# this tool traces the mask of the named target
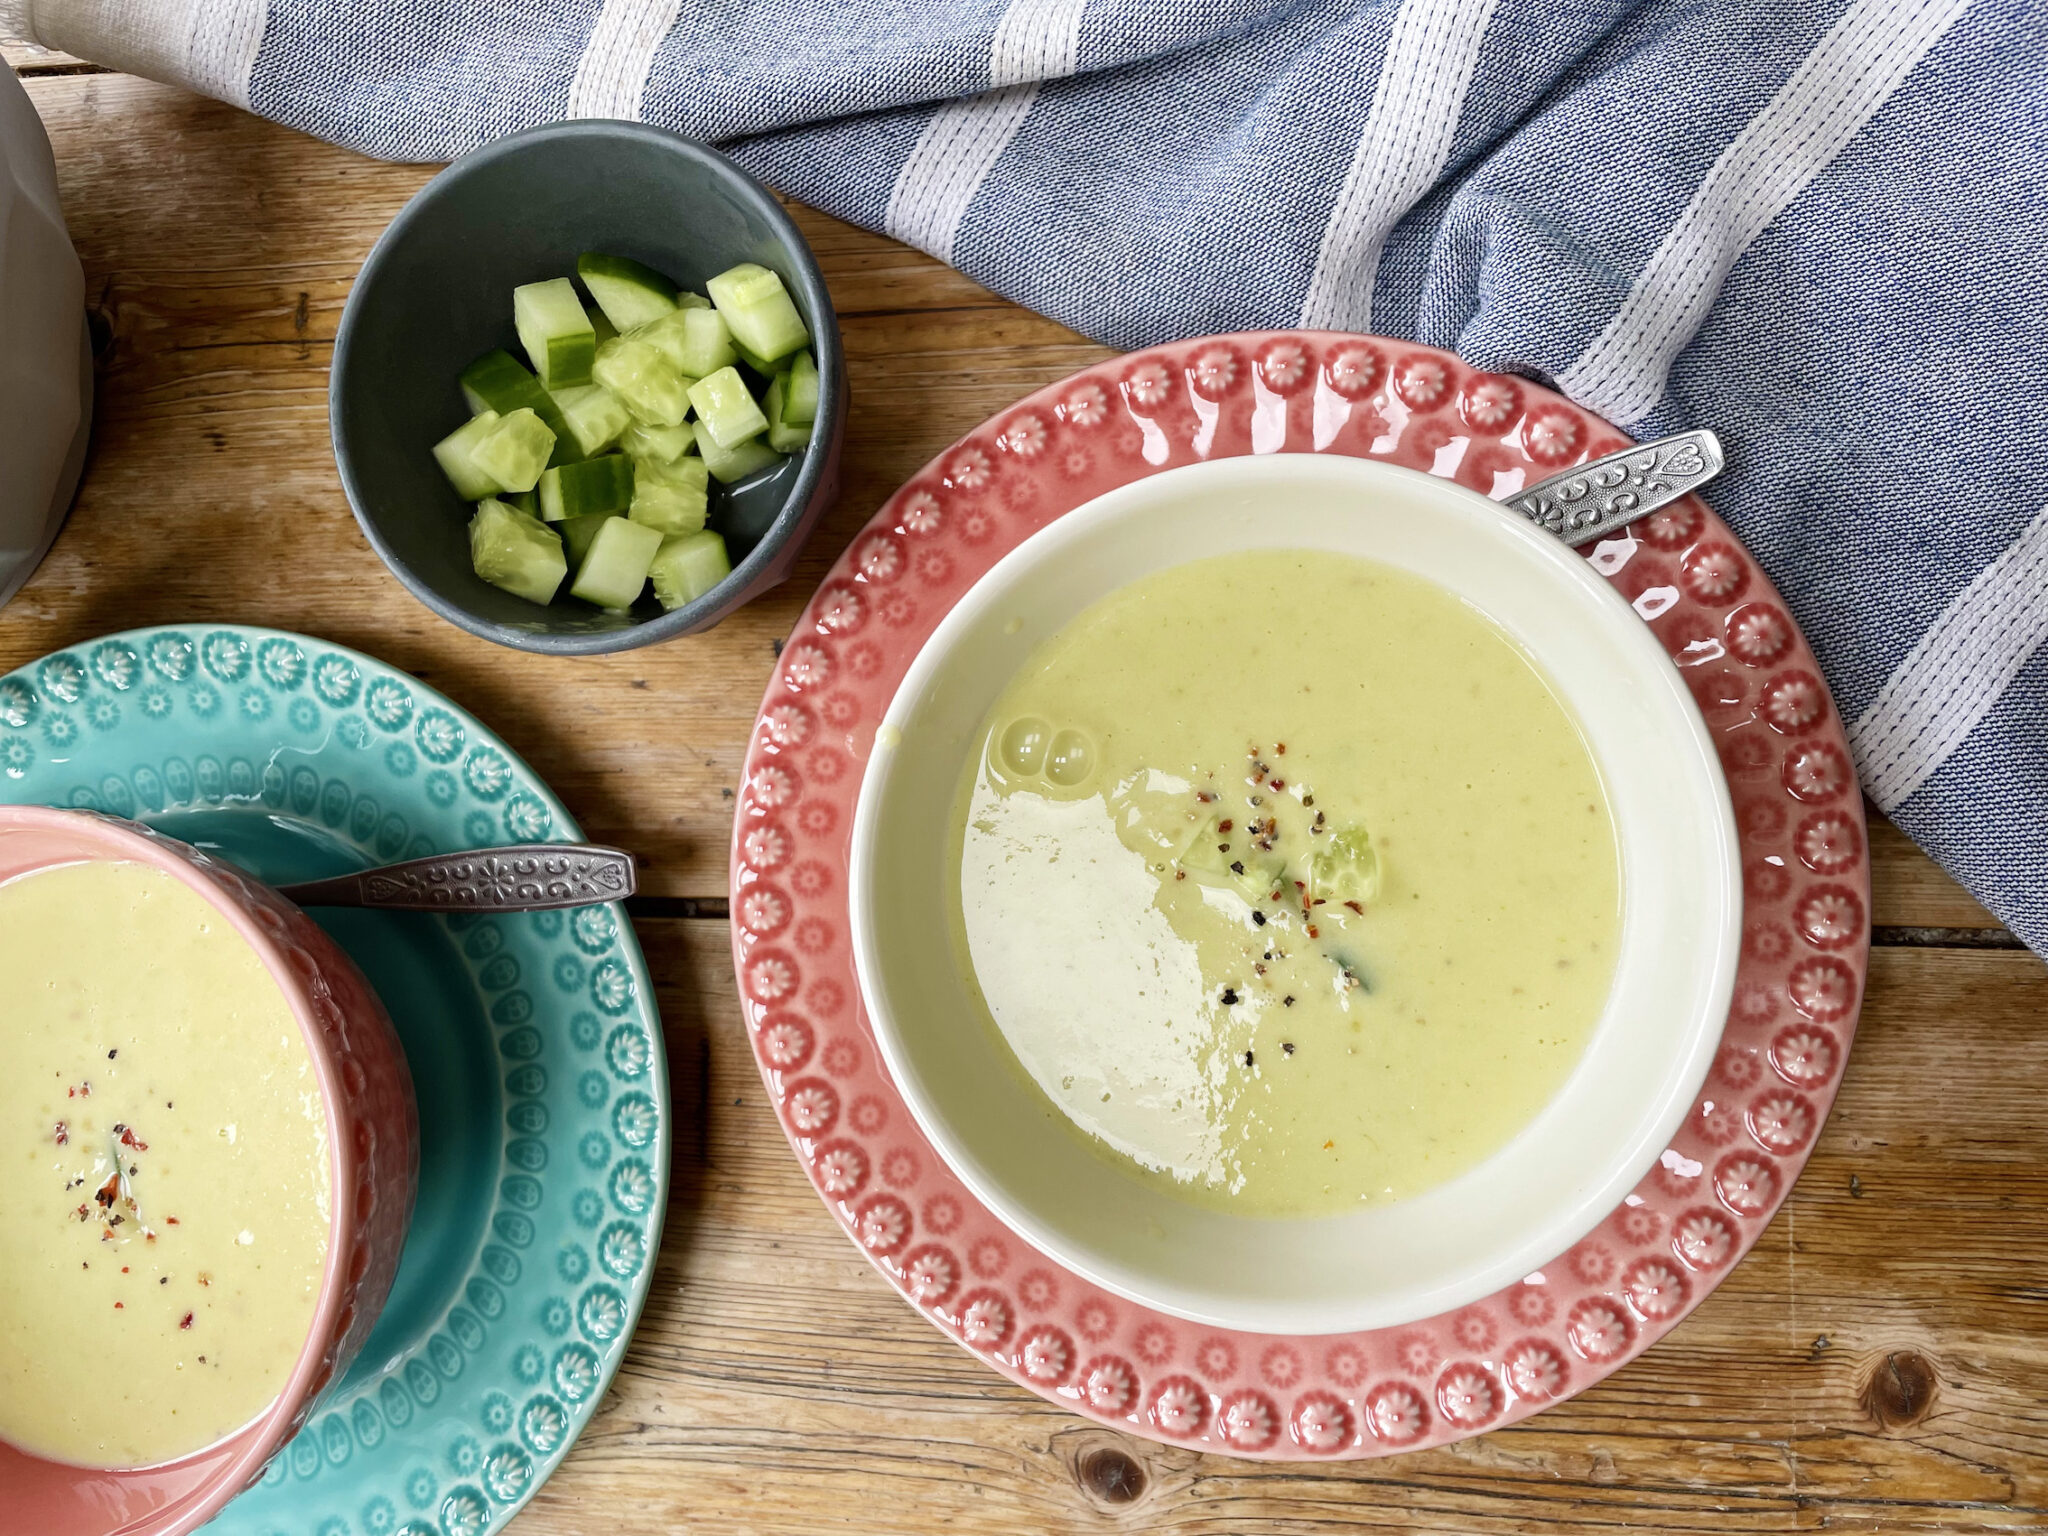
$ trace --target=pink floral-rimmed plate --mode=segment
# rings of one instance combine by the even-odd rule
[[[1406,1327],[1326,1337],[1265,1336],[1192,1324],[1115,1296],[1062,1269],[1005,1228],[942,1165],[884,1072],[861,1009],[848,939],[846,868],[853,809],[874,731],[911,660],[947,609],[1003,554],[1053,518],[1136,478],[1205,458],[1282,451],[1340,452],[1427,470],[1498,497],[1628,441],[1591,414],[1524,380],[1475,372],[1447,353],[1389,340],[1327,333],[1254,333],[1171,344],[1108,361],[1026,398],[945,451],[894,496],[840,558],[803,615],[770,683],[747,757],[730,865],[735,965],[752,1045],[786,1133],[830,1210],[909,1302],[976,1356],[1047,1399],[1122,1430],[1224,1453],[1282,1459],[1366,1457],[1441,1444],[1515,1421],[1586,1388],[1642,1352],[1687,1314],[1753,1244],[1799,1174],[1841,1079],[1868,967],[1868,877],[1864,820],[1843,729],[1806,644],[1761,571],[1715,514],[1691,497],[1591,553],[1681,666],[1718,744],[1742,837],[1746,925],[1734,1001],[1715,1064],[1685,1124],[1657,1165],[1598,1228],[1540,1271],[1471,1306]]]

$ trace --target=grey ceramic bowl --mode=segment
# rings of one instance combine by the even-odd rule
[[[805,537],[836,496],[847,400],[840,340],[825,284],[802,237],[770,192],[718,153],[662,129],[636,123],[592,120],[547,125],[494,141],[451,165],[417,194],[381,236],[356,279],[337,334],[329,393],[333,445],[342,484],[368,540],[400,580],[438,614],[473,633],[514,648],[561,655],[621,651],[704,629],[787,576]],[[632,257],[699,291],[710,277],[740,261],[756,261],[780,272],[811,332],[820,376],[820,412],[809,449],[729,491],[713,485],[712,524],[726,536],[733,573],[710,593],[670,613],[647,598],[629,615],[611,615],[565,598],[544,609],[498,590],[472,573],[467,540],[468,511],[431,458],[432,446],[467,417],[457,377],[476,356],[501,345],[521,356],[511,318],[511,290],[522,283],[573,274],[578,254],[594,250]]]

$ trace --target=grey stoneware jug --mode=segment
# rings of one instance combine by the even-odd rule
[[[83,275],[61,214],[51,145],[28,95],[11,70],[0,68],[0,606],[4,606],[27,580],[56,537],[75,492],[86,452],[92,396],[91,345],[85,317]]]

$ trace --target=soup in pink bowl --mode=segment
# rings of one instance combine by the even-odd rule
[[[354,963],[301,910],[244,872],[150,829],[92,813],[0,806],[0,970],[10,990],[7,1069],[0,1077],[0,1232],[0,1504],[16,1527],[46,1536],[179,1536],[214,1516],[297,1430],[367,1339],[396,1271],[418,1180],[418,1122],[408,1067],[388,1016]]]

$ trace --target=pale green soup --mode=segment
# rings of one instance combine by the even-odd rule
[[[1597,769],[1575,723],[1528,656],[1484,616],[1434,584],[1373,562],[1309,551],[1271,550],[1193,562],[1130,584],[1084,612],[1034,653],[990,712],[954,808],[954,938],[996,1029],[1020,1068],[1081,1135],[1190,1197],[1250,1214],[1314,1213],[1410,1196],[1474,1166],[1525,1126],[1569,1074],[1600,1014],[1611,982],[1621,904],[1613,824]]]

